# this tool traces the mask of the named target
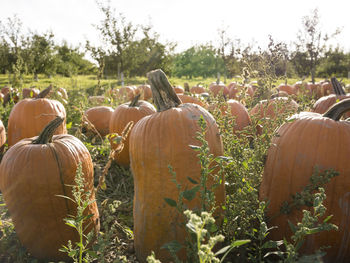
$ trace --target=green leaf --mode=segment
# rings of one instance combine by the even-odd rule
[[[291,221],[288,220],[288,223],[293,233],[295,233],[297,229],[296,228],[291,222]]]
[[[196,195],[196,194],[199,190],[200,189],[200,185],[198,185],[189,190],[185,190],[183,193],[183,196],[186,200],[190,201],[194,199]]]
[[[322,221],[325,223],[327,223],[333,216],[334,215],[330,215]]]
[[[262,248],[266,249],[265,248],[267,249],[268,248],[276,248],[282,245],[283,245],[283,240],[277,241],[270,240],[266,242],[265,242],[262,247]]]
[[[245,240],[239,240],[235,241],[230,245],[233,247],[237,247],[241,246],[250,242],[252,240],[247,239]]]
[[[201,149],[200,146],[193,145],[189,145],[190,148],[196,151],[199,151]]]
[[[68,130],[72,128],[72,124],[74,123],[70,122],[66,124],[66,129]]]
[[[172,241],[163,245],[161,248],[162,249],[166,249],[171,252],[175,252],[175,253],[181,249],[182,247],[182,246],[178,241],[174,240],[175,241]]]
[[[169,205],[173,207],[176,207],[177,206],[177,202],[175,200],[168,198],[164,198],[165,202]]]
[[[198,184],[198,182],[190,177],[187,177],[188,180],[193,184]]]

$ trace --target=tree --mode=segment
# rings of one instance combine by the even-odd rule
[[[95,26],[99,30],[103,40],[106,44],[108,50],[107,53],[113,56],[117,60],[118,68],[118,75],[121,74],[123,75],[124,70],[128,68],[128,63],[130,63],[129,57],[131,54],[127,50],[133,42],[134,40],[137,29],[131,22],[127,22],[123,14],[120,13],[118,16],[115,16],[115,10],[110,8],[110,1],[106,7],[102,3],[98,3],[98,6],[105,16],[100,25]]]
[[[300,54],[305,53],[307,56],[307,61],[309,65],[311,75],[311,79],[313,83],[315,82],[316,68],[319,62],[320,57],[321,57],[326,49],[329,39],[333,38],[340,33],[340,29],[337,29],[333,34],[329,35],[323,32],[320,27],[319,20],[318,10],[317,8],[312,11],[312,14],[309,16],[304,16],[302,20],[302,24],[303,28],[299,31],[297,36],[298,42],[295,42],[296,47],[296,51]]]
[[[201,76],[205,78],[210,76],[211,77],[216,76],[217,72],[224,72],[225,67],[224,62],[222,58],[217,56],[217,50],[211,45],[202,45],[200,46],[194,46],[176,55],[174,59],[174,67],[173,74],[179,77],[184,76],[190,77],[189,78]]]
[[[326,78],[333,76],[342,77],[348,77],[348,73],[350,70],[350,53],[345,53],[345,51],[338,47],[334,49],[331,48],[326,52],[324,57],[320,59],[320,63],[317,69],[317,75]]]

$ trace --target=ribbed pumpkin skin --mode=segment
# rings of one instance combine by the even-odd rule
[[[76,138],[70,135],[55,135],[51,144],[30,144],[34,138],[22,140],[9,149],[2,160],[0,167],[0,188],[14,224],[16,232],[21,242],[34,257],[46,260],[68,260],[67,254],[57,251],[63,245],[67,245],[68,240],[78,241],[78,236],[76,230],[66,225],[63,219],[71,215],[76,215],[76,208],[71,201],[56,195],[65,195],[72,198],[71,189],[68,185],[75,185],[74,179],[78,165],[81,161],[85,180],[86,190],[92,192],[91,200],[95,199],[93,189],[93,164],[89,153],[85,146]],[[94,214],[85,225],[90,224],[88,231],[94,229],[96,234],[99,230],[99,215],[96,202],[94,202],[87,208],[87,214]]]
[[[135,107],[129,107],[129,102],[120,105],[115,109],[110,118],[109,129],[110,133],[116,133],[121,134],[126,125],[131,121],[133,121],[135,125],[139,120],[148,115],[155,113],[156,111],[155,107],[150,103],[146,101],[138,101],[138,105]],[[124,148],[119,154],[115,156],[115,161],[120,165],[126,167],[130,167],[129,148],[129,138],[128,136],[124,144]],[[118,146],[112,142],[111,144],[112,148],[116,148]]]
[[[159,248],[173,239],[183,243],[185,238],[184,227],[178,225],[183,222],[183,218],[175,208],[170,206],[163,199],[170,198],[178,201],[178,191],[167,166],[171,165],[176,174],[176,180],[182,185],[183,189],[195,186],[189,182],[187,176],[200,182],[200,167],[197,152],[188,146],[200,144],[196,138],[196,132],[200,131],[198,120],[202,114],[208,125],[206,137],[212,154],[218,156],[223,154],[223,147],[218,128],[214,119],[207,111],[198,105],[190,104],[182,104],[177,107],[153,114],[142,119],[134,126],[130,136],[130,151],[131,167],[134,178],[134,244],[136,255],[140,262],[145,262],[148,255],[153,251],[162,262],[170,262],[171,258],[168,251]],[[224,184],[221,184],[216,190],[216,201],[218,206],[223,205],[225,197]],[[199,208],[198,193],[197,197],[188,204],[190,209]],[[183,249],[179,256],[184,259]]]
[[[30,138],[39,135],[43,128],[52,120],[57,116],[65,118],[66,116],[66,112],[64,107],[59,101],[42,98],[40,99],[26,99],[22,100],[15,105],[11,111],[8,122],[8,144],[10,147],[22,139],[26,138]],[[65,121],[61,126],[57,128],[55,134],[65,134],[67,133]]]
[[[349,235],[350,237],[349,220],[350,164],[349,160],[350,152],[350,123],[343,121],[335,121],[316,113],[302,113],[295,116],[295,121],[284,123],[277,131],[278,137],[273,138],[268,154],[259,194],[262,201],[266,199],[270,201],[267,212],[269,217],[278,213],[283,202],[290,199],[291,195],[301,191],[308,183],[315,166],[319,166],[320,170],[331,169],[337,170],[341,174],[333,179],[325,186],[327,198],[324,203],[327,209],[326,216],[333,215],[331,222],[338,226],[340,230],[329,232],[325,231],[319,234],[308,236],[305,243],[303,253],[308,254],[313,253],[318,247],[329,245],[333,247],[327,250],[326,262],[348,262],[350,256]],[[299,211],[294,211],[288,215],[281,215],[269,221],[269,227],[278,226],[278,229],[271,230],[269,236],[273,240],[280,240],[284,237],[291,237],[291,231],[287,221],[288,220],[295,224],[301,220],[303,214]]]
[[[296,94],[296,90],[295,90],[294,86],[286,84],[281,84],[278,86],[278,90],[280,91],[284,91],[290,95]]]
[[[342,100],[345,99],[350,98],[350,94],[348,95],[340,95],[330,94],[332,95],[324,96],[317,100],[313,106],[313,110],[311,111],[322,114],[326,112],[329,108],[337,102]],[[350,116],[350,113],[347,113],[343,116],[348,117]]]
[[[94,125],[96,129],[100,134],[102,136],[106,136],[109,132],[109,126],[110,118],[115,110],[111,107],[105,106],[98,106],[90,108],[84,112],[84,114],[89,121]]]

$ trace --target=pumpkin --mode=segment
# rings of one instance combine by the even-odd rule
[[[307,93],[308,95],[313,96],[316,98],[320,98],[322,96],[321,85],[318,83],[313,83],[309,82],[306,87],[307,87],[308,92]]]
[[[40,92],[40,90],[36,88],[23,88],[22,91],[22,98],[33,98],[37,96]]]
[[[217,96],[219,95],[224,96],[228,96],[229,92],[229,89],[222,83],[212,83],[209,87],[210,92],[214,95],[212,96]]]
[[[181,94],[177,94],[177,95],[183,104],[184,103],[193,103],[201,106],[205,108],[208,106],[205,102],[201,100],[194,96],[187,95]]]
[[[13,88],[8,86],[3,86],[5,87],[1,88],[1,93],[5,95],[12,92],[13,90]]]
[[[324,204],[327,209],[326,217],[333,214],[331,221],[339,227],[339,231],[323,232],[316,235],[307,236],[303,247],[303,253],[310,254],[322,246],[332,246],[326,250],[327,254],[324,262],[348,262],[350,255],[350,248],[348,244],[348,238],[350,234],[348,223],[350,176],[350,164],[348,158],[350,154],[350,123],[346,121],[339,121],[343,113],[350,109],[350,98],[336,104],[323,115],[318,113],[304,112],[293,116],[277,130],[277,136],[272,139],[272,143],[269,150],[260,188],[259,195],[261,200],[269,200],[269,206],[267,212],[269,226],[278,226],[278,229],[271,229],[269,237],[274,240],[280,240],[284,237],[288,238],[292,235],[287,219],[294,224],[301,221],[302,213],[294,210],[289,214],[279,214],[281,206],[284,201],[290,201],[293,194],[300,191],[309,183],[309,179],[317,166],[320,171],[333,169],[341,174],[332,179],[325,187],[327,197]]]
[[[307,83],[302,81],[299,81],[295,82],[292,86],[294,87],[296,94],[302,93],[300,94],[306,93],[308,92],[307,85]]]
[[[61,87],[58,87],[56,92],[60,94],[57,95],[61,94],[61,97],[66,100],[68,100],[68,95],[66,89]]]
[[[263,100],[261,101],[257,104],[250,110],[250,114],[251,116],[255,116],[260,119],[268,117],[269,118],[274,119],[279,114],[286,112],[286,111],[295,113],[296,112],[298,108],[298,104],[292,99],[285,97],[275,97],[275,98],[267,100]]]
[[[332,84],[330,83],[332,82],[326,81],[325,81],[321,83],[321,88],[322,96],[326,96],[331,94],[334,93]]]
[[[285,92],[289,95],[293,95],[296,94],[296,90],[294,86],[286,84],[282,84],[284,83],[280,84],[277,88],[278,91],[281,92]]]
[[[6,139],[6,130],[2,121],[0,119],[0,153],[3,153],[5,147]]]
[[[102,137],[106,136],[109,132],[109,126],[110,118],[114,110],[112,107],[104,106],[97,106],[90,108],[85,111],[83,117],[83,126],[88,130],[92,129],[93,134],[94,133],[98,132]]]
[[[52,120],[57,116],[64,118],[66,117],[66,112],[64,106],[59,101],[44,98],[51,92],[52,87],[51,86],[41,92],[36,98],[31,99],[27,98],[19,101],[12,109],[9,116],[8,123],[8,143],[9,147],[10,147],[22,139],[37,136],[44,127]],[[56,130],[55,134],[63,134],[67,133],[65,121]]]
[[[138,89],[142,90],[141,91],[142,96],[140,98],[144,100],[148,100],[152,98],[152,94],[150,85],[145,84],[143,85],[138,86]]]
[[[193,94],[199,94],[204,93],[206,92],[205,88],[201,85],[197,85],[192,87],[191,86],[190,92]]]
[[[74,243],[79,241],[79,235],[75,229],[65,224],[63,219],[76,214],[77,210],[75,203],[57,195],[63,195],[73,199],[71,185],[75,185],[74,181],[78,164],[81,164],[85,185],[85,191],[91,191],[90,201],[92,201],[85,211],[86,215],[92,215],[83,225],[86,229],[85,234],[93,230],[96,235],[99,230],[99,214],[94,195],[93,172],[93,164],[89,152],[82,142],[73,136],[66,134],[53,136],[54,129],[62,125],[64,121],[62,117],[57,117],[44,128],[40,136],[21,140],[8,150],[5,154],[0,165],[0,188],[14,225],[18,237],[20,241],[35,258],[49,261],[68,260],[68,256],[58,250],[70,240]]]
[[[133,101],[119,105],[113,112],[110,118],[109,127],[109,133],[116,133],[121,134],[127,124],[132,120],[134,124],[145,116],[155,113],[156,111],[155,107],[150,103],[146,101],[139,100],[140,95],[137,95]],[[124,147],[122,151],[118,154],[114,156],[115,161],[120,165],[124,167],[130,167],[129,148],[129,138],[128,136],[124,143]],[[119,144],[113,142],[113,138],[111,138],[110,142],[113,149],[117,148]]]
[[[350,94],[346,94],[343,88],[339,82],[334,76],[331,80],[332,85],[334,92],[334,94],[322,97],[316,101],[313,107],[312,111],[318,113],[322,114],[326,112],[331,106],[337,102],[347,98],[350,98]],[[349,113],[345,115],[346,117],[350,117]]]
[[[229,114],[233,117],[235,117],[235,120],[234,131],[240,131],[244,129],[246,127],[251,124],[251,120],[248,111],[244,105],[238,101],[237,100],[229,99],[224,105],[224,106],[221,111],[222,111],[223,115]]]
[[[211,154],[218,156],[223,154],[223,147],[218,127],[212,115],[200,106],[190,103],[181,104],[180,100],[172,88],[165,74],[160,70],[155,70],[147,74],[152,90],[153,98],[158,112],[143,118],[136,123],[130,135],[130,150],[131,168],[134,178],[134,206],[133,210],[134,220],[134,246],[137,258],[141,262],[146,262],[146,257],[153,251],[161,262],[171,262],[170,253],[164,249],[159,249],[162,245],[175,240],[183,244],[186,236],[184,222],[184,216],[165,202],[164,198],[178,200],[179,192],[174,182],[168,166],[171,165],[173,170],[176,174],[176,179],[183,189],[188,189],[194,185],[189,182],[188,176],[199,183],[201,174],[201,170],[197,153],[188,146],[200,144],[196,139],[196,134],[200,129],[198,121],[202,116],[207,124],[206,136]],[[224,202],[225,197],[224,182],[216,188],[215,195],[216,204],[219,208]],[[198,192],[192,201],[183,200],[191,210],[200,208],[199,195]],[[185,259],[185,252],[182,248],[177,254],[180,258]],[[214,182],[208,178],[208,187]]]
[[[118,94],[119,98],[121,98],[123,100],[132,100],[135,96],[135,94],[136,86],[124,86],[120,88],[119,87]]]
[[[184,88],[178,85],[173,87],[175,92],[178,94],[184,94]]]

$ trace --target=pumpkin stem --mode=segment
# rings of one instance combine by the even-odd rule
[[[32,144],[46,144],[52,142],[52,138],[55,131],[62,123],[64,120],[64,118],[58,116],[53,120],[43,129],[38,137],[32,141]]]
[[[151,85],[152,95],[154,102],[158,112],[164,111],[178,106],[181,104],[181,101],[176,94],[164,72],[160,69],[158,69],[147,73],[147,76],[149,81]]]
[[[328,109],[326,113],[323,114],[323,117],[327,117],[332,119],[336,121],[339,121],[343,114],[348,111],[350,110],[350,99],[345,99],[335,104]]]
[[[129,107],[136,107],[138,104],[139,99],[141,95],[140,93],[137,95],[136,95],[129,105]]]
[[[51,84],[49,87],[41,91],[35,98],[36,99],[45,98],[51,91],[53,87],[52,86]]]
[[[331,78],[331,83],[335,94],[338,96],[342,95],[346,95],[346,94],[343,88],[338,80],[334,77]]]

